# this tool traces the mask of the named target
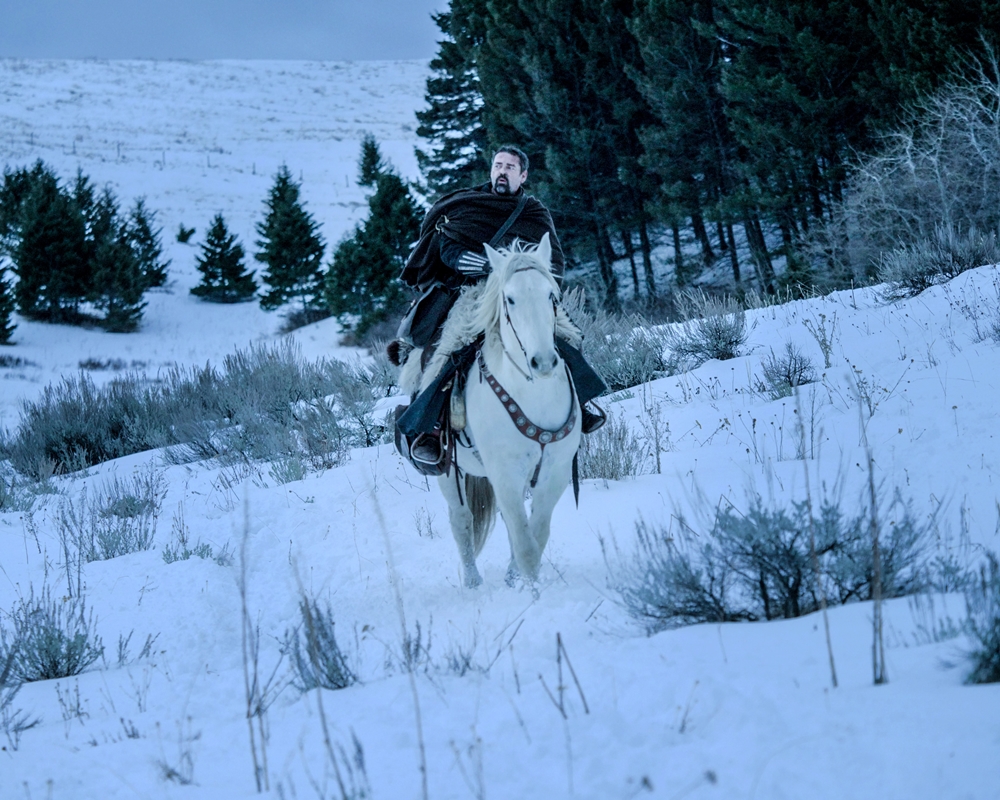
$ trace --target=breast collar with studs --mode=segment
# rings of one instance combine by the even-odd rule
[[[537,442],[541,445],[543,453],[545,445],[564,439],[573,429],[577,420],[575,397],[575,391],[572,379],[566,366],[571,394],[571,407],[569,416],[565,424],[561,428],[554,430],[545,429],[531,422],[510,395],[489,370],[485,361],[481,348],[478,354],[478,362],[482,377],[486,380],[489,386],[493,389],[518,431],[527,438]]]

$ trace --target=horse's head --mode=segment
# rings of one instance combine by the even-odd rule
[[[518,369],[530,379],[549,375],[560,364],[555,345],[555,310],[559,297],[559,287],[551,271],[551,244],[547,232],[537,246],[517,243],[511,248],[498,251],[487,245],[486,250],[492,268],[480,303],[485,330],[497,330],[506,353]]]

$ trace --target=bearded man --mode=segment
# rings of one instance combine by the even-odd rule
[[[548,208],[523,190],[528,176],[528,156],[514,145],[503,145],[493,156],[489,183],[452,192],[433,205],[422,224],[420,236],[401,274],[403,282],[424,292],[402,323],[396,342],[390,344],[389,356],[397,365],[402,359],[401,349],[424,346],[426,358],[436,342],[442,326],[462,287],[484,280],[490,270],[484,244],[497,248],[509,246],[515,240],[538,244],[547,232],[552,246],[551,271],[561,285],[565,265],[564,257]],[[444,374],[416,398],[397,420],[398,431],[415,445],[408,450],[411,459],[427,466],[441,463],[441,454],[438,423],[442,405],[431,400],[441,395],[438,390],[451,375]],[[607,420],[602,410],[588,402],[606,390],[605,384],[585,360],[580,351],[561,339],[557,339],[557,348],[569,368],[581,407],[583,433],[596,431]]]

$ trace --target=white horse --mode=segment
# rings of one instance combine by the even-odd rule
[[[550,520],[554,507],[572,478],[572,463],[580,443],[580,406],[567,369],[555,346],[556,332],[578,345],[579,332],[559,305],[559,287],[550,269],[551,247],[547,233],[539,245],[499,251],[486,246],[492,272],[484,283],[466,290],[453,309],[435,356],[425,373],[425,383],[438,373],[438,361],[480,333],[485,334],[482,351],[464,379],[464,429],[456,433],[454,471],[439,478],[439,485],[448,502],[451,526],[462,561],[465,585],[472,588],[483,583],[475,562],[494,525],[497,507],[507,527],[512,557],[506,579],[511,585],[520,574],[530,585],[537,580],[542,555],[550,535]],[[452,402],[452,421],[462,428],[462,403]],[[524,501],[530,489],[530,515]],[[410,355],[420,362],[419,350]]]

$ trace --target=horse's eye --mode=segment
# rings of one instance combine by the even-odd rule
[[[507,303],[512,306],[516,304],[515,303],[514,299],[509,296],[507,298]]]

